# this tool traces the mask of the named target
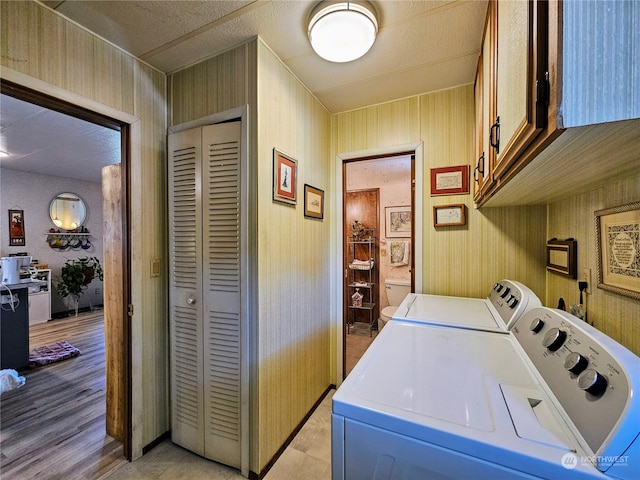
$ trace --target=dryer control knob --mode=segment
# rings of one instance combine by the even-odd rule
[[[543,338],[542,345],[548,349],[548,350],[553,352],[559,349],[563,344],[567,336],[566,332],[557,328],[551,328]]]
[[[578,376],[578,384],[579,388],[595,396],[601,396],[606,390],[608,384],[606,377],[602,375],[594,369],[587,369]]]
[[[587,368],[588,364],[588,359],[579,353],[577,352],[571,352],[566,358],[564,362],[564,368],[570,372],[575,374],[579,374]]]
[[[544,321],[540,318],[536,318],[531,322],[530,327],[529,327],[532,332],[537,334],[541,331],[544,325]]]
[[[510,288],[508,287],[506,287],[502,293],[500,295],[501,298],[505,298],[509,293],[510,292]]]
[[[513,295],[511,295],[509,299],[507,301],[507,305],[512,309],[516,307],[519,301],[518,302],[518,298]]]
[[[500,283],[496,283],[493,288],[493,289],[497,292],[501,291],[503,287]]]

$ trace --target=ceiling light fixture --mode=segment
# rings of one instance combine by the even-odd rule
[[[313,48],[319,56],[329,61],[340,63],[356,60],[369,51],[375,40],[378,29],[378,25],[374,9],[369,2],[325,2],[318,4],[312,12],[308,30],[308,37]]]

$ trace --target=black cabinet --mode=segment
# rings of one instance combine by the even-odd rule
[[[1,299],[0,310],[0,343],[1,369],[7,369],[8,368],[17,370],[22,369],[27,367],[29,363],[29,321],[28,298],[28,291],[26,287],[20,288],[11,288],[11,292],[5,289],[0,290]]]

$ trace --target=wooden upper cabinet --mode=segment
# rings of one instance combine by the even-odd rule
[[[496,110],[496,115],[490,131],[491,144],[495,151],[494,175],[498,179],[510,168],[524,150],[545,127],[547,99],[547,50],[546,46],[547,24],[547,15],[546,2],[533,0],[518,0],[516,1],[496,1],[493,10],[496,16],[495,55],[496,76],[494,89]]]
[[[477,200],[491,191],[501,177],[510,169],[530,143],[537,137],[546,125],[548,100],[547,45],[547,2],[532,0],[492,0],[489,4],[476,80],[476,131],[478,159],[475,172]]]
[[[485,31],[476,80],[476,146],[479,159],[484,152],[484,175],[478,178],[474,199],[478,207],[543,204],[576,195],[614,179],[637,172],[640,147],[640,106],[640,71],[637,67],[637,45],[640,38],[640,10],[635,2],[536,0],[490,0]],[[486,149],[486,141],[492,142],[497,147]],[[483,89],[488,84],[489,94]]]
[[[476,200],[492,186],[493,180],[491,169],[493,165],[494,152],[489,143],[489,132],[492,119],[496,115],[491,90],[493,84],[494,64],[494,57],[492,52],[494,28],[493,21],[495,17],[491,14],[494,5],[490,3],[484,29],[482,49],[478,63],[474,89],[475,105],[475,142],[476,164],[474,170],[474,199]]]

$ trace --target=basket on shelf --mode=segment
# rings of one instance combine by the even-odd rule
[[[373,268],[374,264],[374,259],[366,261],[355,260],[351,263],[348,265],[350,269],[355,270],[370,270]]]

